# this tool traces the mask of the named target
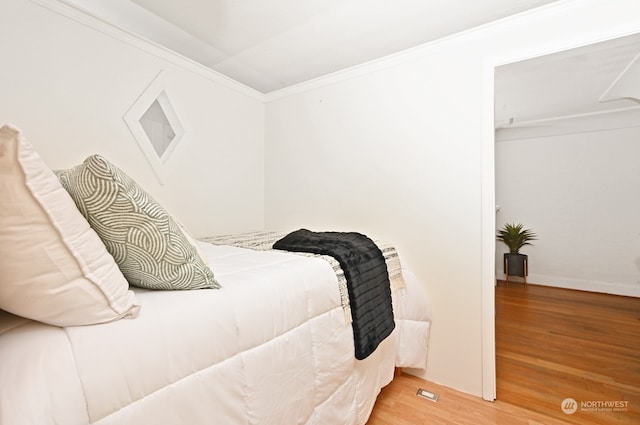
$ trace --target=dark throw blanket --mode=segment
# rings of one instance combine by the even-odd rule
[[[296,252],[306,252],[332,256],[339,262],[346,278],[352,317],[352,324],[355,347],[355,357],[360,360],[364,359],[374,352],[380,342],[390,335],[395,326],[392,305],[391,292],[387,267],[382,252],[372,240],[361,234],[353,232],[314,232],[304,229],[290,233],[274,243],[273,248]]]

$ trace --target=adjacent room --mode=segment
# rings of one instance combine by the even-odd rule
[[[517,236],[498,243],[496,268],[499,284],[496,294],[497,364],[497,399],[522,405],[561,419],[567,415],[556,407],[566,398],[581,400],[633,399],[639,390],[640,376],[632,372],[639,358],[637,329],[638,295],[638,233],[634,231],[640,209],[637,198],[629,195],[640,180],[640,170],[636,165],[640,136],[639,100],[635,99],[639,77],[640,37],[635,34],[496,67],[495,79],[496,131],[496,225],[525,223]],[[599,423],[603,418],[586,411],[574,412],[571,417],[583,424]],[[510,254],[514,247],[506,244],[511,241],[522,245],[520,254]],[[518,270],[518,258],[526,259],[528,271]],[[535,239],[525,241],[527,227]],[[511,268],[510,277],[503,273]]]
[[[0,425],[27,424],[313,424],[510,424],[635,423],[640,417],[640,395],[628,385],[621,394],[597,390],[566,403],[549,402],[553,412],[537,411],[525,400],[501,400],[503,324],[528,311],[515,307],[538,289],[605,294],[630,299],[631,330],[614,331],[621,346],[639,347],[640,247],[638,180],[640,5],[637,0],[433,0],[287,0],[258,2],[222,0],[3,0],[0,33],[3,61],[0,71],[0,164],[2,199],[0,244]],[[528,255],[527,284],[517,274],[506,289],[502,258],[506,250],[495,234],[507,222],[521,223],[538,237],[521,250]],[[638,351],[629,350],[608,377],[640,380]],[[337,254],[338,237],[349,253],[367,249],[356,265]],[[592,317],[613,318],[593,303]],[[358,279],[365,268],[383,279]],[[599,324],[577,322],[570,325],[588,330]],[[319,253],[322,244],[334,245],[332,254]],[[502,289],[513,290],[505,308]],[[313,239],[311,251],[295,251]],[[545,377],[540,390],[555,384]],[[377,295],[362,303],[369,290]]]

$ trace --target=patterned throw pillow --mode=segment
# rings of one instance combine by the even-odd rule
[[[100,237],[131,285],[150,289],[175,290],[212,288],[219,289],[219,285],[215,280],[213,274],[171,215],[132,179],[100,155],[92,155],[81,164],[71,169],[55,171],[58,177],[75,202],[77,207]]]
[[[108,322],[123,318],[135,318],[141,308],[127,281],[98,236],[90,227],[58,180],[17,128],[5,124],[0,130],[0,309],[31,319],[58,326],[77,326]]]

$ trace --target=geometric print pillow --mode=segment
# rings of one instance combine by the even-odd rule
[[[113,257],[123,274],[131,285],[149,289],[168,290],[178,290],[212,288],[220,288],[211,271],[173,217],[131,178],[100,155],[92,155],[81,164],[71,169],[55,171],[63,187],[68,191],[79,210],[102,240],[108,251]]]

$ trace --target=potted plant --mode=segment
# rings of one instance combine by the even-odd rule
[[[524,224],[506,223],[502,229],[497,232],[497,240],[504,242],[509,247],[509,253],[504,253],[504,273],[507,275],[507,284],[510,276],[524,277],[525,284],[528,273],[528,256],[519,252],[522,247],[528,245],[533,245],[530,241],[537,240],[537,235],[530,229],[524,229]]]

